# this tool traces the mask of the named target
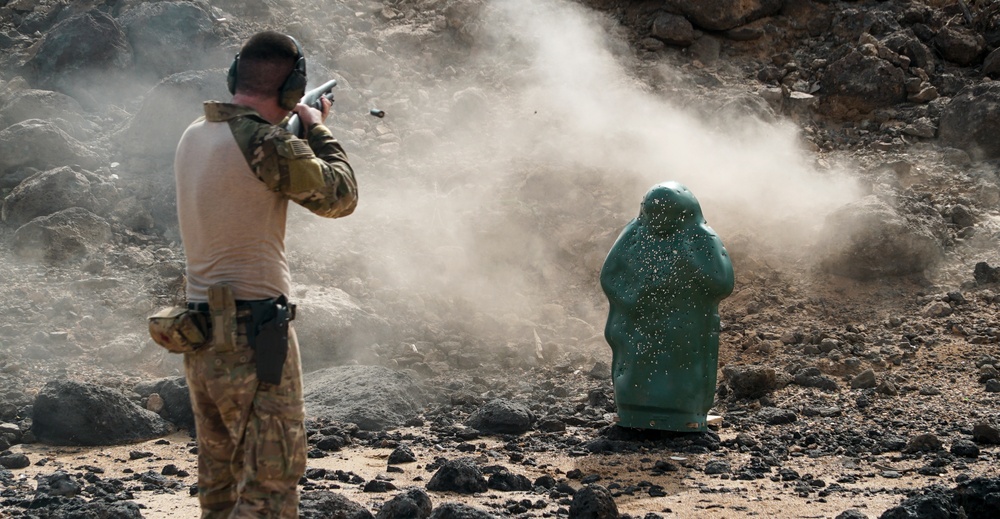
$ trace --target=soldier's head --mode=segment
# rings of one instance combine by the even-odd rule
[[[244,44],[231,65],[228,80],[228,85],[231,93],[265,98],[276,97],[280,106],[288,110],[292,109],[305,92],[306,78],[305,59],[297,42],[289,36],[275,31],[264,31],[254,35]]]

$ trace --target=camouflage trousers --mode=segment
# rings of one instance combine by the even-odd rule
[[[306,443],[300,355],[294,331],[289,327],[289,348],[279,386],[257,381],[254,353],[247,344],[244,324],[240,323],[236,347],[224,345],[209,345],[185,356],[184,363],[195,420],[198,446],[198,490],[202,519],[298,518],[298,481],[304,472],[306,463]]]

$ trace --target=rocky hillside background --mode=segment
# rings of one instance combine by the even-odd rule
[[[183,298],[183,253],[176,226],[172,171],[173,147],[204,99],[228,99],[223,76],[242,40],[262,28],[284,30],[304,44],[311,84],[337,78],[335,113],[328,122],[355,164],[362,203],[351,218],[325,222],[301,210],[291,211],[288,242],[304,365],[311,377],[336,376],[335,388],[405,374],[407,384],[384,398],[390,411],[374,416],[361,409],[332,412],[321,403],[377,397],[371,393],[315,396],[314,416],[355,424],[342,435],[423,423],[462,423],[494,397],[532,403],[531,432],[548,423],[539,451],[563,451],[558,426],[582,427],[585,439],[605,438],[591,453],[632,448],[675,449],[674,443],[608,433],[610,352],[602,337],[606,306],[596,278],[605,255],[650,185],[672,179],[689,185],[734,258],[738,288],[721,307],[724,323],[718,408],[728,424],[708,442],[716,456],[751,452],[760,460],[722,473],[772,475],[795,453],[863,458],[894,453],[960,485],[996,461],[998,372],[998,241],[1000,86],[1000,3],[991,1],[649,0],[388,0],[114,1],[0,0],[0,303],[0,430],[8,446],[61,437],[53,395],[84,394],[112,406],[117,398],[160,412],[146,438],[186,423],[168,403],[183,400],[179,360],[149,341],[144,318],[155,309]],[[814,496],[820,486],[801,481],[797,493]],[[927,433],[938,441],[914,447],[909,442]]]

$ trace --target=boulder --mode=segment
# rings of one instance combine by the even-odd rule
[[[71,207],[79,207],[95,212],[101,210],[102,203],[108,203],[108,198],[114,196],[115,188],[96,175],[68,167],[62,167],[36,173],[24,180],[4,198],[0,215],[3,222],[15,227],[21,226],[39,216],[46,216]]]
[[[954,518],[968,517],[960,507],[954,503],[947,490],[939,486],[933,486],[923,490],[925,493],[908,497],[898,505],[887,510],[878,518],[882,519]]]
[[[127,126],[117,136],[126,154],[142,156],[154,156],[172,158],[181,136],[186,128],[196,119],[204,115],[203,102],[209,100],[227,100],[231,97],[227,90],[226,83],[226,69],[214,69],[178,73],[163,79],[146,94],[140,107]]]
[[[868,369],[853,378],[850,383],[851,389],[874,389],[877,385],[877,381],[875,373],[872,369]]]
[[[945,25],[933,39],[933,43],[943,58],[961,66],[970,66],[976,64],[981,58],[986,46],[983,36],[969,28],[959,26]]]
[[[487,482],[488,488],[495,490],[506,492],[530,492],[533,488],[532,481],[525,476],[520,474],[514,474],[504,467],[493,472],[490,476]]]
[[[616,504],[609,490],[601,485],[592,484],[581,489],[574,494],[569,510],[569,516],[579,518],[602,519],[615,519],[619,517],[619,512]]]
[[[688,47],[687,51],[692,58],[704,64],[712,64],[718,61],[721,53],[722,46],[720,39],[707,35],[703,35],[698,38]]]
[[[994,477],[977,477],[959,484],[954,490],[952,498],[954,502],[964,513],[970,519],[981,519],[995,517],[1000,513],[1000,478]]]
[[[915,66],[925,70],[934,70],[936,59],[933,51],[929,48],[914,35],[912,29],[908,29],[898,31],[886,37],[881,42],[884,46],[896,53],[905,56],[910,59],[911,66]]]
[[[62,93],[48,90],[28,89],[22,89],[13,92],[0,109],[0,117],[5,127],[31,119],[42,119],[53,123],[75,139],[90,139],[99,129],[96,125],[83,117],[84,110],[80,104],[73,98]]]
[[[100,86],[107,87],[115,83],[121,72],[129,70],[132,66],[132,51],[123,29],[115,19],[103,12],[96,9],[64,19],[45,33],[35,52],[24,65],[33,77],[34,83],[48,89],[60,91],[83,100],[90,99],[91,92],[100,92]]]
[[[833,10],[829,30],[837,41],[857,42],[864,34],[870,34],[878,39],[902,28],[893,13],[876,9],[850,7],[846,6],[842,9]]]
[[[32,261],[42,261],[52,263],[64,263],[84,258],[109,241],[112,235],[110,225],[102,218],[82,208],[74,207],[50,215],[39,217],[22,226],[15,231],[12,242],[12,249],[15,255],[21,259]]]
[[[68,6],[28,0],[10,0],[7,7],[21,15],[13,18],[14,23],[21,34],[34,34],[36,31],[42,33],[48,31],[57,21],[58,14]]]
[[[466,421],[465,425],[487,434],[521,434],[531,430],[536,418],[533,412],[524,404],[499,399],[490,401],[472,413]]]
[[[484,492],[488,489],[487,482],[481,470],[473,458],[459,458],[443,462],[427,484],[427,489],[433,491],[441,491],[454,492],[462,494],[472,494]]]
[[[406,445],[399,445],[390,453],[387,459],[387,465],[393,465],[402,464],[415,462],[417,459],[411,448]]]
[[[177,376],[142,382],[133,387],[133,391],[145,398],[149,398],[152,394],[157,394],[162,399],[163,407],[157,414],[180,428],[194,431],[194,418],[186,378],[182,376]]]
[[[760,422],[767,425],[780,425],[790,423],[797,421],[797,416],[794,411],[787,409],[772,407],[762,407],[757,413],[755,418]]]
[[[784,5],[784,0],[708,0],[693,2],[682,0],[668,0],[664,6],[667,11],[683,15],[695,25],[701,28],[713,31],[725,31],[771,15],[777,14]]]
[[[945,232],[943,218],[928,206],[921,214],[916,211],[905,213],[897,209],[875,195],[871,195],[858,201],[845,205],[828,216],[823,230],[819,253],[822,268],[831,273],[855,279],[865,280],[891,276],[902,276],[919,273],[938,262],[944,256],[941,238]]]
[[[139,72],[152,74],[157,78],[163,78],[176,73],[224,63],[225,56],[219,50],[219,39],[214,30],[214,22],[210,13],[197,3],[173,1],[142,3],[124,12],[119,18],[133,51],[135,67]]]
[[[372,515],[364,506],[349,499],[341,494],[324,490],[306,492],[301,496],[299,507],[299,518],[304,519],[373,519]]]
[[[85,168],[95,167],[101,163],[100,156],[63,131],[54,123],[38,119],[29,119],[10,126],[0,132],[0,172],[23,166],[45,169],[68,165],[79,165]]]
[[[695,31],[693,26],[687,19],[682,16],[668,13],[662,13],[653,20],[650,36],[670,45],[685,47],[691,45],[695,39]]]
[[[722,370],[723,376],[735,399],[750,399],[759,398],[785,386],[789,383],[787,378],[779,378],[777,371],[770,367],[758,366],[747,366],[725,365]]]
[[[354,423],[364,430],[381,430],[400,427],[420,414],[425,399],[422,388],[409,373],[394,371],[380,366],[344,366],[329,368],[309,373],[304,376],[304,395],[307,414],[311,417],[329,419],[334,421]]]
[[[41,474],[33,478],[37,483],[33,495],[29,494],[29,500],[32,504],[32,513],[34,517],[56,518],[144,519],[138,502],[129,500],[115,501],[103,499],[84,500],[82,494],[86,494],[97,485],[106,484],[97,477],[92,467],[88,467],[83,470],[73,470],[71,474],[59,469],[50,474]],[[95,481],[96,485],[91,485],[90,481]]]
[[[941,440],[933,434],[927,433],[911,437],[902,451],[904,453],[933,452],[939,451],[943,449],[943,444]]]
[[[962,149],[969,153],[974,159],[982,160],[1000,157],[1000,142],[995,138],[1000,131],[1000,83],[990,81],[978,83],[963,89],[944,107],[940,117],[938,135],[942,144]]]
[[[462,503],[452,502],[446,502],[434,509],[429,519],[497,519],[497,516],[485,511]]]
[[[981,444],[997,445],[1000,444],[1000,429],[997,428],[988,423],[979,423],[974,426],[972,433],[974,441]]]
[[[41,442],[56,445],[95,446],[118,445],[143,441],[163,436],[171,431],[169,423],[154,413],[139,406],[127,398],[122,392],[95,384],[61,380],[54,380],[45,384],[35,399],[32,410],[32,431]]]
[[[13,470],[22,469],[30,466],[30,460],[24,453],[12,453],[8,454],[0,454],[0,467]],[[4,452],[10,452],[7,448],[9,444],[4,444]]]
[[[391,336],[392,329],[386,319],[363,308],[348,294],[340,289],[330,287],[311,291],[304,297],[294,300],[298,306],[296,319],[293,324],[300,342],[304,369],[308,370],[327,365],[335,361],[353,358],[353,351],[370,346]]]
[[[871,54],[854,50],[844,57],[835,61],[828,66],[820,81],[822,98],[820,103],[833,117],[850,118],[869,113],[877,109],[891,106],[906,101],[905,75],[903,70],[888,61]]]
[[[823,375],[820,369],[815,367],[807,367],[796,372],[793,380],[796,385],[807,387],[812,387],[830,391],[836,391],[839,387],[835,380],[827,376]]]
[[[984,76],[988,76],[995,79],[1000,76],[1000,49],[993,49],[984,59],[981,71]]]
[[[977,284],[984,285],[994,283],[1000,283],[1000,267],[992,267],[986,262],[978,262],[974,267],[973,275]]]
[[[432,501],[426,492],[418,488],[410,488],[392,498],[383,505],[376,516],[376,519],[425,519],[431,515],[432,509]]]

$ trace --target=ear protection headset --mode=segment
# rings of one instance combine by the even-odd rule
[[[305,93],[307,84],[306,63],[301,47],[295,38],[288,36],[295,46],[296,50],[296,61],[293,69],[283,83],[278,92],[278,105],[285,110],[293,110]],[[227,85],[230,93],[235,95],[239,65],[239,53],[237,53],[228,72],[227,79]]]

